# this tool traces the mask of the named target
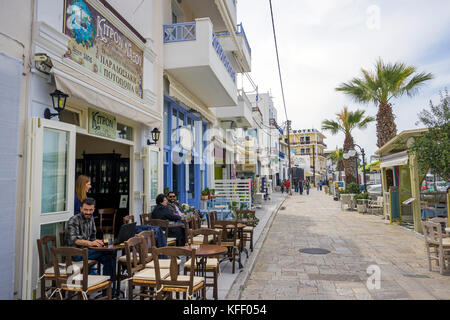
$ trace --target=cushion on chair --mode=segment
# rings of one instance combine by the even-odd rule
[[[202,235],[198,235],[193,238],[193,243],[196,244],[203,244],[204,238],[204,236]],[[214,240],[214,236],[212,235],[208,235],[208,242],[212,241]]]
[[[174,237],[168,237],[167,239],[167,243],[176,242],[176,238]]]
[[[135,273],[134,277],[133,275],[133,280],[138,280],[155,281],[156,279],[155,273],[155,269],[153,269],[147,268],[139,272]],[[161,275],[161,279],[164,279],[168,277],[169,275],[169,271],[166,269],[161,269],[160,271]]]
[[[193,287],[195,287],[201,283],[204,282],[204,277],[198,277],[194,276],[193,281]],[[177,281],[188,281],[190,280],[190,276],[188,275],[179,275],[177,279]],[[177,287],[179,286],[174,285],[170,285],[170,287]],[[179,287],[184,287],[185,286],[181,286]]]
[[[98,285],[110,280],[110,276],[94,275],[88,275],[88,288],[91,288]],[[75,280],[80,282],[75,284],[65,285],[64,287],[71,289],[79,289],[83,288],[81,282],[83,278],[83,274],[78,274],[71,279]]]
[[[60,263],[60,274],[66,274],[66,264],[64,263]],[[50,267],[45,270],[45,274],[55,274],[54,269],[54,267]],[[73,265],[76,266],[82,270],[83,266],[83,261],[78,261],[80,262],[73,262]]]
[[[255,227],[249,226],[247,226],[243,228],[243,231],[246,232],[253,232],[254,228]]]
[[[169,269],[170,267],[170,259],[159,259],[159,264],[161,269]],[[147,268],[155,269],[154,268],[154,261],[151,261],[144,266]],[[182,261],[177,259],[177,265],[180,265],[181,262]]]
[[[219,260],[216,258],[208,258],[207,261],[206,266],[207,270],[209,268],[216,268],[219,264]],[[191,259],[190,259],[185,262],[184,266],[189,269],[191,264]],[[194,265],[197,270],[198,268],[195,262]]]

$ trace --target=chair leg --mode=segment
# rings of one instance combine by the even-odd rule
[[[233,247],[232,252],[232,272],[234,275],[235,271],[235,255],[236,257],[235,251],[235,247]]]
[[[253,236],[254,232],[252,231],[250,234],[250,247],[252,253],[253,251]]]
[[[217,267],[214,271],[214,281],[213,294],[213,298],[216,300],[218,300],[218,272]]]
[[[107,289],[107,294],[108,300],[111,300],[112,298],[112,285],[110,284]]]

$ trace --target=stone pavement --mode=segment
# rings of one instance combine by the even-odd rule
[[[287,198],[274,220],[256,259],[254,266],[238,298],[245,300],[274,299],[290,300],[315,299],[450,299],[450,275],[440,275],[433,261],[433,271],[429,272],[423,236],[400,226],[385,224],[380,215],[362,215],[355,211],[341,211],[339,203],[323,192],[311,189],[310,196],[297,194]],[[370,276],[367,272],[369,266],[379,267],[381,274],[380,289],[369,289],[366,282]],[[304,248],[321,248],[329,250],[330,254],[316,255],[298,252]]]

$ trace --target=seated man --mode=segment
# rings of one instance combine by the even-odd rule
[[[168,198],[163,194],[161,194],[156,197],[156,206],[152,213],[152,218],[154,219],[167,220],[177,222],[181,220],[181,217],[172,213],[168,206]],[[177,227],[173,228],[169,228],[168,236],[177,238],[177,246],[184,246],[186,241],[184,227]]]
[[[73,216],[67,221],[66,240],[66,244],[69,246],[73,246],[78,248],[91,247],[103,247],[104,245],[102,240],[96,240],[96,229],[94,219],[91,219],[95,209],[95,200],[91,198],[87,198],[82,201],[81,209],[81,213]],[[88,259],[99,261],[103,266],[103,274],[111,277],[111,280],[114,281],[113,276],[114,260],[112,255],[110,252],[93,250],[89,249],[88,254]],[[74,257],[73,261],[81,261],[82,257]]]
[[[182,217],[187,216],[181,211],[178,201],[176,201],[176,196],[174,192],[169,192],[168,195],[168,202],[167,206],[172,212],[175,215]]]

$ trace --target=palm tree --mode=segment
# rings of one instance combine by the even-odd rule
[[[392,109],[391,99],[401,97],[406,93],[410,98],[418,92],[418,88],[426,81],[431,80],[434,76],[430,73],[423,73],[415,74],[417,69],[413,66],[407,66],[403,63],[385,64],[380,58],[376,63],[376,68],[375,72],[370,72],[362,68],[363,78],[353,78],[349,83],[343,83],[335,89],[349,95],[356,101],[360,103],[366,103],[373,102],[378,105],[377,122],[377,146],[381,147],[390,140],[396,136],[397,130]]]
[[[331,120],[324,120],[322,123],[322,130],[328,131],[335,135],[342,131],[345,135],[344,145],[343,148],[343,152],[347,152],[349,150],[354,149],[354,141],[351,133],[354,128],[365,129],[369,123],[375,121],[375,118],[370,116],[365,116],[365,110],[348,111],[348,109],[345,105],[344,108],[340,113],[337,113],[337,121]],[[351,158],[343,160],[345,175],[346,184],[357,181],[356,176],[355,158],[351,156]]]
[[[338,181],[341,181],[341,171],[343,171],[343,159],[344,161],[343,154],[343,149],[341,148],[334,150],[329,156],[330,160],[337,165],[336,168],[338,170],[339,174]]]

